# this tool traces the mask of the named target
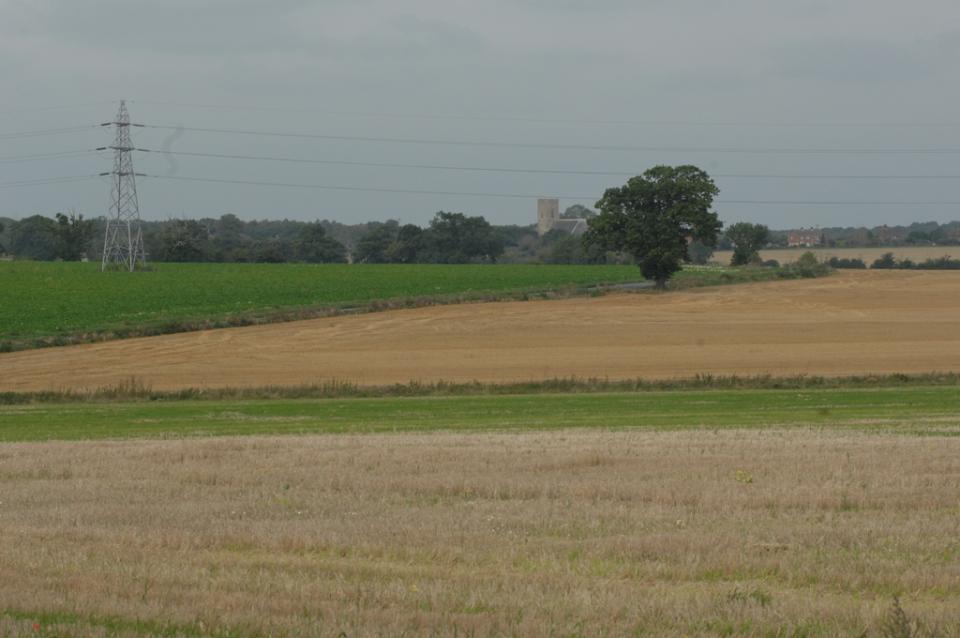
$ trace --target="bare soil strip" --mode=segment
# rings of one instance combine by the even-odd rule
[[[653,433],[573,430],[560,433],[257,437],[140,442],[20,443],[0,447],[0,634],[33,633],[30,613],[4,617],[3,610],[79,612],[81,626],[58,628],[69,635],[102,635],[98,628],[81,625],[88,616],[198,625],[211,632],[224,625],[277,634],[333,636],[402,635],[789,635],[822,636],[880,635],[878,630],[897,593],[908,615],[947,636],[960,636],[960,548],[956,515],[960,488],[960,438],[895,436],[800,430]]]
[[[740,285],[661,294],[619,294],[595,298],[435,307],[156,337],[0,355],[0,391],[87,390],[122,384],[133,378],[158,391],[195,387],[248,387],[311,384],[338,381],[375,385],[411,382],[513,382],[567,377],[624,379],[689,377],[698,374],[731,375],[841,375],[960,371],[960,271],[846,272],[828,278]]]

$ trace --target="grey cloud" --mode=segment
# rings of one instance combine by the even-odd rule
[[[892,83],[912,82],[937,72],[943,61],[936,58],[927,46],[914,47],[879,41],[857,41],[846,39],[830,38],[813,42],[797,43],[778,51],[774,59],[774,72],[793,77],[843,83]]]
[[[918,0],[909,6],[892,0],[486,0],[0,0],[0,86],[16,88],[5,92],[2,107],[30,114],[31,107],[130,97],[136,120],[197,126],[412,137],[622,145],[708,146],[917,146],[955,143],[956,129],[768,128],[749,126],[751,122],[802,121],[957,121],[953,64],[960,54],[960,34],[948,28],[960,19],[956,0]],[[357,144],[196,134],[177,142],[189,150],[368,161],[382,158],[417,163],[620,170],[641,170],[657,162],[689,161],[728,172],[943,172],[947,157],[772,157],[662,153],[549,152]],[[438,207],[485,214],[498,223],[530,221],[529,202],[290,190],[145,182],[142,201],[146,216],[215,214],[229,209],[247,217],[268,214],[305,218],[328,216],[348,221],[395,216],[422,223]],[[182,175],[471,191],[600,194],[610,179],[411,171],[310,170],[288,165],[183,160]],[[953,199],[948,182],[882,184],[757,181],[723,181],[724,196],[740,199],[873,199],[887,194],[900,199]],[[59,188],[3,190],[0,214],[73,206],[96,215],[108,194]],[[38,112],[7,121],[4,131],[66,126],[111,115],[114,102],[88,111]],[[780,207],[730,211],[772,225],[839,222],[862,212],[857,209],[812,209],[800,220]],[[71,150],[103,141],[55,138],[4,142],[4,155]],[[747,126],[691,127],[555,124],[561,119],[590,121],[663,120],[742,122]],[[39,162],[3,165],[5,180],[71,174],[69,165]],[[163,107],[150,101],[278,107],[270,112]],[[468,119],[352,116],[359,112],[465,115]],[[163,142],[145,129],[137,134],[147,149]],[[917,213],[888,207],[885,221]],[[85,165],[79,173],[96,172],[102,167]],[[468,118],[506,115],[490,122]],[[319,116],[310,109],[347,114]]]

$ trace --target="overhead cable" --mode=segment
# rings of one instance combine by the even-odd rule
[[[158,151],[167,155],[240,160],[350,166],[479,172],[571,175],[628,176],[638,175],[637,171],[559,169],[544,169],[509,167],[420,164],[384,162],[371,162],[344,160],[332,160],[270,156],[176,151]],[[821,179],[825,180],[846,179],[885,180],[960,179],[960,175],[893,175],[801,174],[727,173],[714,173],[711,177],[722,178],[767,179]],[[156,152],[150,149],[138,148],[137,151]]]
[[[371,187],[261,181],[164,175],[154,175],[146,174],[147,178],[200,182],[309,189],[408,194],[481,197],[521,199],[534,199],[544,197],[544,194],[530,194],[483,192],[471,192]],[[894,205],[911,206],[960,206],[960,201],[859,201],[841,200],[835,201],[817,200],[727,200],[716,200],[717,204],[762,205],[842,206],[846,205],[855,206],[890,206]],[[552,197],[567,200],[596,201],[600,196],[564,195],[552,195]]]
[[[769,147],[762,148],[732,147],[699,147],[627,145],[560,144],[470,140],[450,140],[430,138],[403,138],[264,131],[233,129],[155,125],[143,125],[148,128],[224,134],[343,141],[416,145],[464,146],[499,148],[518,148],[560,150],[583,150],[633,152],[722,153],[741,154],[836,155],[925,154],[941,155],[948,154],[960,154],[960,148],[946,147],[938,148],[803,148]]]

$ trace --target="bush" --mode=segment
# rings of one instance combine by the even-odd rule
[[[840,269],[866,269],[867,266],[863,260],[858,258],[838,258],[834,256],[829,259],[827,263],[831,268]]]
[[[892,253],[887,253],[873,262],[871,268],[882,269],[909,269],[932,270],[960,270],[960,260],[955,260],[948,256],[944,256],[939,258],[931,258],[919,263],[914,262],[908,258],[901,260],[896,260]]]
[[[893,269],[897,267],[897,262],[892,252],[887,252],[879,258],[874,261],[871,266],[872,269]]]
[[[818,261],[814,253],[807,251],[796,262],[784,266],[781,270],[781,276],[788,278],[814,278],[826,275],[830,272],[830,267],[826,264]]]
[[[960,270],[960,259],[953,259],[947,255],[939,258],[930,258],[921,263],[916,265],[915,268],[919,269],[942,270]]]

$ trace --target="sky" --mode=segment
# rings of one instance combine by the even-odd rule
[[[438,209],[482,215],[495,224],[533,224],[538,196],[559,198],[562,206],[595,203],[605,190],[657,164],[695,164],[714,176],[721,191],[715,207],[724,222],[751,221],[777,228],[873,225],[960,219],[960,108],[960,5],[954,0],[503,0],[164,0],[0,0],[0,217],[73,210],[92,218],[107,213],[110,183],[95,174],[112,170],[112,153],[92,150],[113,143],[112,120],[121,99],[128,101],[134,144],[147,150],[134,156],[142,218],[151,220],[235,214],[244,219],[329,219],[347,223],[391,219],[424,225]],[[22,183],[63,177],[77,181]]]

